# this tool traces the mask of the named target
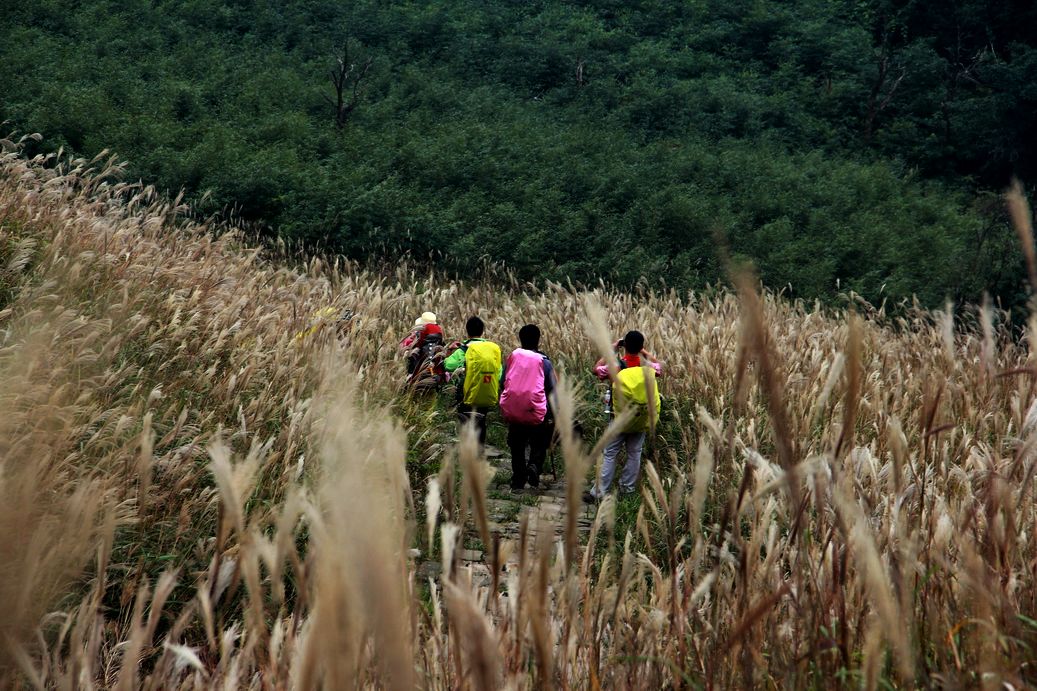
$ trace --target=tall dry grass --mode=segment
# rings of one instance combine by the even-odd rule
[[[1030,331],[1017,342],[991,307],[962,315],[879,311],[851,296],[857,317],[761,294],[745,279],[739,292],[693,296],[519,285],[509,280],[455,283],[402,266],[393,275],[315,260],[293,267],[264,257],[234,236],[181,220],[180,209],[146,189],[119,183],[113,162],[22,157],[17,142],[6,142],[0,162],[0,607],[0,684],[45,688],[594,688],[978,686],[1032,685],[1037,629],[1034,478],[1037,419]],[[594,395],[583,370],[597,357],[596,341],[637,326],[666,365],[664,414],[648,456],[635,516],[610,497],[600,505],[585,545],[569,520],[561,544],[526,533],[519,546],[496,542],[485,512],[486,470],[469,435],[443,453],[438,471],[414,483],[414,448],[429,452],[450,432],[449,413],[400,395],[397,333],[425,309],[434,309],[451,336],[476,312],[505,346],[523,323],[535,321],[564,373],[559,417],[608,434],[585,405]],[[572,505],[601,448],[567,435],[561,440]],[[467,534],[486,543],[494,579],[486,587],[459,558]],[[416,576],[415,546],[444,565],[443,578],[424,582]],[[358,315],[343,331],[315,316],[330,305]],[[1013,214],[1030,219],[1022,199],[1013,199]]]

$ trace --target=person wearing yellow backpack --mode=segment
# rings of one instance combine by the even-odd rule
[[[633,329],[620,341],[616,343],[617,350],[622,349],[623,355],[617,358],[618,374],[611,383],[610,400],[617,413],[632,407],[635,414],[622,432],[605,447],[601,474],[594,485],[583,497],[586,502],[593,503],[603,498],[609,489],[615,476],[620,455],[625,449],[626,457],[619,479],[619,491],[621,496],[634,493],[640,473],[642,451],[647,434],[658,423],[661,401],[656,378],[662,374],[661,364],[644,349],[644,335]],[[606,360],[602,359],[595,364],[594,373],[599,379],[606,380],[611,378]]]
[[[460,344],[446,359],[443,364],[445,371],[453,373],[463,369],[464,374],[457,386],[459,395],[458,408],[459,420],[463,424],[474,418],[478,433],[480,446],[485,446],[487,415],[499,402],[501,380],[503,372],[501,350],[499,345],[483,338],[485,326],[479,316],[471,316],[466,323],[467,340]]]

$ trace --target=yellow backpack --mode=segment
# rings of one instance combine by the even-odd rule
[[[635,415],[623,432],[633,432],[648,431],[657,425],[660,418],[661,398],[657,383],[655,370],[650,366],[640,366],[621,369],[618,374],[617,383],[620,395],[614,396],[617,413],[629,407],[633,408]],[[649,398],[649,389],[653,394],[654,409],[652,418],[649,417],[650,408],[648,404]]]
[[[502,359],[500,347],[495,343],[488,341],[473,341],[468,344],[465,355],[465,376],[463,394],[463,403],[475,407],[497,406],[499,400]]]

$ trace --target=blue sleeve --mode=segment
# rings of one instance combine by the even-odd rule
[[[544,373],[545,393],[549,396],[553,393],[555,386],[555,375],[553,365],[549,359],[545,356],[544,359]]]

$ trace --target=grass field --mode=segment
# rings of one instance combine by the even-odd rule
[[[458,283],[404,264],[390,271],[266,256],[234,235],[182,220],[177,204],[119,180],[112,161],[25,160],[16,142],[5,142],[0,161],[0,639],[0,685],[30,688],[645,688],[1020,687],[1037,683],[1037,510],[1034,502],[1037,423],[1030,330],[1012,333],[1009,316],[991,308],[939,312],[877,308],[849,296],[843,310],[788,302],[741,277],[735,290],[702,295],[520,285],[499,276]],[[451,338],[477,312],[506,349],[523,323],[536,321],[562,374],[559,423],[583,422],[587,444],[563,434],[562,447],[571,507],[597,460],[604,427],[588,367],[616,334],[638,327],[665,366],[663,418],[648,450],[639,499],[601,503],[586,546],[570,525],[561,547],[502,545],[520,558],[489,587],[474,584],[455,550],[472,534],[488,545],[485,466],[469,438],[456,445],[448,399],[412,399],[400,390],[399,333],[426,309],[435,310]],[[444,564],[441,580],[417,580],[415,550]],[[321,316],[328,307],[357,314],[346,327]],[[1029,211],[1017,199],[1015,213],[1026,238]]]

